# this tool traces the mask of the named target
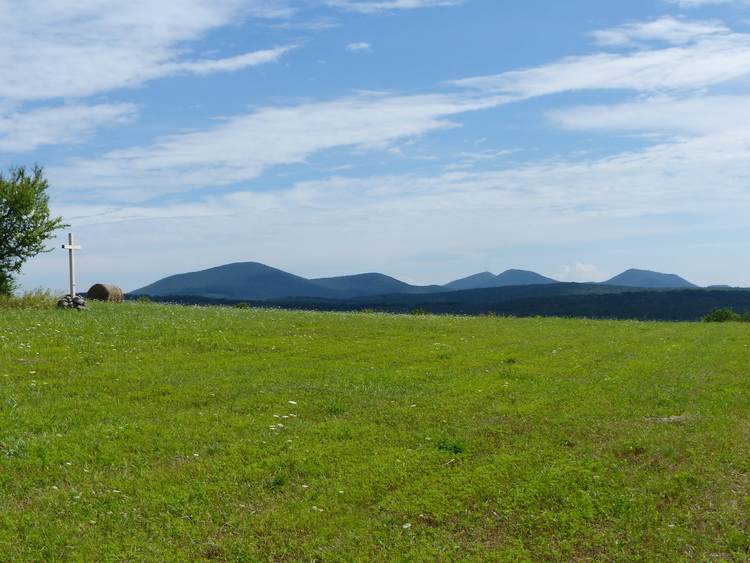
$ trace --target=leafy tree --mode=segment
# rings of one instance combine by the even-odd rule
[[[743,317],[736,313],[730,308],[718,308],[713,310],[708,314],[700,319],[703,322],[740,322],[744,320]]]
[[[10,295],[17,286],[13,276],[19,272],[23,263],[28,259],[42,252],[51,250],[45,248],[45,241],[52,238],[52,234],[56,229],[68,227],[62,221],[62,217],[50,218],[49,198],[46,192],[49,183],[44,179],[42,167],[35,165],[32,173],[28,175],[25,166],[10,167],[7,177],[0,172],[0,295]]]

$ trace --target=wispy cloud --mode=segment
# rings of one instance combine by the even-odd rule
[[[577,282],[587,282],[591,281],[598,282],[605,281],[613,276],[600,271],[596,265],[576,261],[573,266],[565,265],[560,267],[555,278],[560,281]]]
[[[617,28],[597,31],[592,34],[600,45],[609,46],[637,46],[656,41],[677,45],[693,42],[712,35],[721,34],[727,34],[729,30],[723,25],[712,22],[690,22],[671,17],[664,17],[650,22],[630,23]]]
[[[354,43],[347,45],[346,50],[353,52],[361,51],[370,52],[372,51],[372,44],[365,42],[357,42],[359,43]]]
[[[0,36],[0,68],[4,69],[0,84],[0,99],[31,100],[84,97],[120,88],[140,85],[147,81],[174,72],[176,68],[198,72],[218,70],[236,70],[245,66],[276,61],[288,48],[280,48],[241,55],[220,61],[207,61],[192,63],[186,60],[186,42],[196,40],[209,31],[251,14],[268,16],[289,13],[278,8],[278,3],[243,2],[239,0],[190,0],[153,2],[148,0],[133,0],[126,3],[116,3],[99,0],[95,2],[78,2],[67,0],[19,3],[8,0],[0,0],[0,20],[14,24],[4,26]]]
[[[548,114],[555,124],[568,129],[590,130],[654,132],[670,135],[675,134],[704,134],[741,128],[750,127],[750,96],[705,96],[682,99],[671,97],[656,97],[623,104],[582,106],[552,111]]]
[[[733,3],[740,4],[748,4],[748,0],[666,0],[670,3],[675,4],[683,8],[693,8],[702,6],[706,5],[719,4],[729,4]]]
[[[726,32],[720,34],[716,28],[711,33],[694,36],[693,43],[685,46],[641,50],[629,54],[607,53],[565,58],[561,61],[526,70],[508,72],[496,75],[471,78],[455,81],[456,85],[476,88],[480,90],[515,95],[520,99],[571,91],[583,90],[622,89],[646,92],[664,92],[696,89],[750,75],[750,35]],[[673,30],[663,36],[675,37]],[[634,28],[624,35],[633,35]]]
[[[750,156],[750,127],[693,138],[677,139],[638,151],[634,151],[580,163],[552,159],[520,163],[497,170],[481,172],[452,172],[439,175],[337,176],[294,183],[289,188],[268,192],[238,191],[223,195],[204,196],[199,202],[162,204],[157,209],[146,205],[112,207],[101,202],[90,204],[89,212],[105,222],[137,219],[227,215],[247,218],[248,213],[264,215],[259,220],[275,233],[288,224],[312,225],[342,234],[351,222],[400,232],[406,241],[407,231],[424,232],[425,240],[419,243],[456,246],[449,240],[463,230],[472,233],[465,244],[496,240],[493,234],[502,229],[504,244],[545,243],[554,230],[556,243],[592,240],[600,237],[602,228],[612,236],[632,232],[636,218],[638,232],[661,232],[675,227],[669,221],[683,214],[700,215],[714,226],[743,225],[746,219],[746,164]],[[69,211],[79,216],[86,208],[77,204]],[[348,236],[366,239],[366,235],[352,233]]]
[[[219,72],[235,71],[246,67],[277,62],[285,53],[297,47],[294,46],[287,46],[254,52],[223,59],[215,60],[203,60],[192,62],[181,62],[164,65],[165,72],[188,72],[203,75]]]
[[[356,11],[364,13],[374,13],[389,10],[422,8],[429,7],[452,6],[462,4],[468,0],[384,0],[380,1],[376,0],[324,0],[327,5],[348,10]]]
[[[102,104],[93,106],[75,105],[56,107],[44,107],[23,113],[8,111],[0,113],[0,151],[15,153],[30,151],[46,145],[65,144],[76,144],[86,141],[98,127],[127,123],[136,118],[138,109],[134,104],[120,103],[122,104]]]
[[[238,116],[211,130],[162,138],[153,145],[110,152],[95,160],[74,159],[67,166],[48,169],[54,175],[58,186],[73,190],[86,186],[118,189],[117,196],[109,193],[108,198],[118,197],[131,201],[144,201],[158,195],[233,183],[258,177],[263,170],[274,165],[304,162],[308,156],[324,149],[347,146],[363,146],[382,148],[395,140],[456,126],[445,118],[451,115],[490,107],[498,103],[494,98],[464,99],[458,96],[428,95],[402,97],[373,94],[365,94],[332,101],[279,108],[265,108],[250,114]]]
[[[0,151],[19,153],[57,144],[78,144],[90,140],[97,131],[103,128],[131,122],[138,117],[138,107],[127,103],[85,103],[86,98],[105,95],[122,88],[140,86],[154,79],[179,74],[206,75],[219,72],[233,72],[248,67],[277,62],[295,46],[285,45],[218,59],[196,59],[188,46],[212,30],[249,17],[264,18],[289,17],[293,12],[284,1],[204,0],[170,0],[155,2],[144,0],[116,3],[100,0],[81,2],[69,0],[42,0],[20,3],[9,0],[0,0],[0,21],[13,23],[0,29]]]

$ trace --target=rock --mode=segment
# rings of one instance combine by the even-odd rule
[[[85,301],[81,296],[77,295],[72,299],[70,295],[66,295],[66,296],[58,301],[57,306],[60,308],[82,310],[90,310],[92,309]]]
[[[122,289],[113,285],[97,283],[89,289],[87,295],[88,299],[93,300],[119,302],[124,302],[124,297]]]

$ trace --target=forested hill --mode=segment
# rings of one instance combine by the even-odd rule
[[[304,298],[285,298],[257,301],[243,301],[250,306],[320,310],[358,311],[365,310],[399,313],[417,313],[476,315],[494,314],[504,316],[547,316],[601,319],[624,319],[678,321],[696,321],[714,309],[729,308],[740,314],[750,311],[750,289],[732,288],[665,289],[659,290],[589,284],[557,283],[531,286],[518,286],[411,295],[397,294],[346,299]],[[239,301],[183,296],[156,296],[154,300],[190,304],[214,304],[233,305]]]

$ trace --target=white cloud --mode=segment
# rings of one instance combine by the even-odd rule
[[[669,3],[676,4],[683,8],[693,8],[702,6],[706,5],[717,4],[728,4],[732,3],[743,4],[747,4],[749,0],[667,0]]]
[[[644,50],[629,54],[600,53],[592,55],[566,58],[558,62],[530,69],[454,81],[457,85],[513,95],[521,99],[570,91],[590,89],[626,89],[647,92],[662,92],[698,89],[750,75],[750,36],[745,34],[727,33],[706,34],[690,45],[654,50]]]
[[[99,94],[119,88],[140,85],[155,78],[182,73],[206,74],[235,71],[246,67],[276,62],[294,46],[282,46],[215,60],[189,60],[188,42],[198,39],[212,29],[230,24],[242,17],[281,17],[291,14],[284,2],[257,0],[163,0],[156,2],[141,0],[119,3],[102,0],[73,1],[69,0],[33,0],[22,3],[0,0],[0,20],[14,23],[0,27],[0,102],[0,150],[10,152],[30,151],[45,145],[78,143],[91,137],[99,127],[126,123],[136,116],[135,106],[123,103],[88,105],[71,103],[29,108],[32,101],[71,100]]]
[[[353,52],[360,51],[371,52],[372,48],[371,44],[366,42],[357,42],[359,43],[354,43],[347,45],[346,50]]]
[[[266,108],[247,115],[238,116],[209,131],[165,137],[148,147],[138,147],[110,152],[95,160],[74,159],[67,167],[48,168],[48,174],[55,176],[56,184],[71,191],[96,185],[97,189],[116,188],[118,193],[107,193],[107,199],[118,198],[129,201],[143,201],[162,194],[179,192],[211,186],[226,185],[255,178],[268,166],[303,162],[312,153],[333,147],[354,146],[383,147],[394,140],[456,126],[445,118],[454,114],[490,107],[499,103],[493,99],[462,99],[456,96],[428,95],[405,97],[363,94],[330,102],[306,104],[282,108]]]
[[[87,199],[86,206],[71,198],[67,212],[80,225],[142,220],[176,220],[181,217],[204,217],[220,237],[228,237],[236,229],[238,247],[250,238],[271,239],[296,236],[317,237],[316,246],[337,238],[361,249],[374,241],[397,254],[423,252],[440,248],[448,252],[471,252],[471,245],[562,244],[628,236],[643,236],[702,226],[715,228],[745,225],[748,200],[746,188],[746,164],[750,158],[750,129],[671,143],[586,163],[563,162],[552,160],[525,164],[502,170],[478,173],[459,172],[435,176],[399,175],[362,178],[338,176],[293,184],[289,189],[270,192],[239,191],[223,196],[211,196],[199,202],[164,204],[155,209],[144,205],[113,207]]]
[[[606,46],[635,46],[642,42],[660,41],[676,45],[693,42],[707,36],[719,34],[725,34],[729,31],[725,26],[710,22],[689,22],[670,17],[664,17],[654,21],[628,24],[612,29],[597,31],[592,34],[599,44]]]
[[[168,64],[163,66],[164,70],[170,72],[188,72],[203,75],[219,72],[235,71],[247,67],[276,62],[280,59],[282,55],[297,47],[291,46],[280,47],[244,54],[229,58],[217,60],[204,60],[193,62],[183,62]]]
[[[335,7],[365,13],[373,13],[390,10],[399,9],[410,9],[430,7],[452,6],[461,4],[468,0],[325,0],[326,4]]]
[[[612,276],[600,271],[596,265],[576,261],[573,266],[564,265],[559,268],[555,279],[568,282],[601,282],[611,278]]]
[[[26,113],[7,111],[0,114],[0,151],[11,152],[24,152],[33,150],[41,146],[66,143],[73,144],[87,141],[96,128],[125,123],[134,119],[137,113],[137,105],[124,103],[122,104],[104,104],[92,106],[73,105],[50,108],[40,108]]]
[[[676,99],[672,97],[658,97],[630,103],[607,106],[582,106],[550,112],[550,116],[554,123],[567,129],[657,132],[667,134],[681,133],[702,134],[750,127],[750,96],[706,96],[686,99]]]
[[[0,81],[0,98],[24,100],[82,97],[124,87],[135,86],[172,72],[177,68],[196,71],[235,70],[249,65],[275,61],[285,48],[242,55],[220,61],[189,63],[184,62],[186,42],[197,39],[212,29],[233,23],[236,19],[251,15],[279,15],[289,13],[279,7],[279,2],[244,2],[240,0],[133,0],[126,2],[113,2],[106,0],[36,0],[20,3],[10,0],[0,0],[0,21],[13,22],[0,28],[0,66],[3,70],[3,77]]]

